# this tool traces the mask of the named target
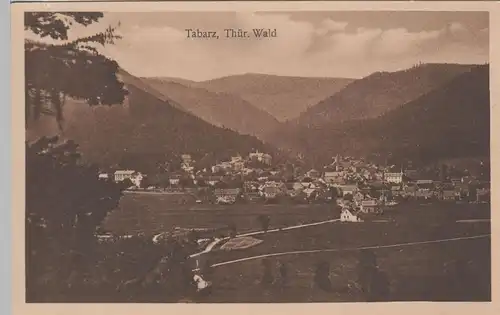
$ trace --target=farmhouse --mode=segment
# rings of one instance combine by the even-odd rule
[[[343,222],[362,222],[362,220],[356,215],[352,213],[349,209],[345,208],[341,210],[340,221]]]

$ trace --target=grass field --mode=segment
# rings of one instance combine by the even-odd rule
[[[233,251],[215,250],[200,257],[201,264],[206,260],[215,265],[210,279],[214,284],[212,295],[196,298],[197,302],[221,303],[264,302],[344,302],[365,301],[365,296],[356,288],[359,247],[399,244],[490,234],[490,206],[483,204],[434,203],[430,204],[406,203],[387,210],[383,215],[360,223],[342,223],[338,222],[253,236],[263,242],[253,247]],[[491,264],[490,237],[481,238],[375,249],[379,268],[388,280],[390,290],[386,301],[491,301]],[[214,227],[235,224],[239,232],[260,230],[260,225],[256,219],[259,214],[268,214],[271,218],[270,228],[281,227],[338,218],[340,211],[331,205],[286,206],[242,205],[225,206],[205,205],[179,205],[154,195],[129,195],[124,197],[119,208],[107,218],[106,227],[118,233],[128,233],[139,231],[154,233],[174,226],[187,227]],[[284,262],[289,268],[288,284],[284,287],[273,285],[265,288],[259,283],[263,273],[262,263],[264,259],[270,260],[273,266]],[[330,263],[330,275],[333,291],[325,292],[312,285],[316,264],[323,261]],[[332,249],[340,251],[293,254],[285,254],[268,258],[259,258],[217,266],[217,264],[254,256],[306,250],[319,250]]]
[[[169,230],[174,227],[191,228],[204,228],[225,227],[231,224],[236,226],[238,233],[262,229],[257,219],[258,215],[265,214],[270,216],[270,228],[276,228],[299,224],[319,221],[337,218],[340,212],[336,205],[273,205],[251,204],[224,205],[200,204],[181,204],[177,201],[182,197],[178,195],[129,194],[122,197],[119,208],[110,213],[103,224],[105,228],[117,234],[123,234],[143,232],[149,235]]]
[[[489,222],[459,223],[455,221],[466,219],[489,218],[489,206],[464,204],[460,205],[435,204],[426,206],[414,204],[414,208],[399,207],[381,216],[389,222],[337,223],[258,236],[264,242],[247,250],[227,252],[212,252],[208,258],[213,263],[217,263],[264,254],[304,250],[339,249],[346,251],[305,254],[290,254],[269,258],[273,263],[282,262],[286,263],[290,271],[289,285],[284,289],[277,286],[265,289],[259,284],[262,274],[262,258],[215,267],[213,278],[216,285],[211,296],[205,299],[206,302],[298,302],[359,301],[364,299],[361,292],[347,288],[357,280],[356,268],[359,252],[351,249],[368,246],[377,246],[481,235],[490,233]],[[390,284],[390,294],[386,300],[425,301],[487,301],[491,299],[490,288],[490,238],[476,239],[378,249],[374,251],[377,256],[380,270],[386,274]],[[335,289],[327,293],[315,288],[313,282],[315,265],[323,260],[329,262],[331,267],[330,278]]]

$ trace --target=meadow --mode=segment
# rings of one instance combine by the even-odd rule
[[[491,301],[491,254],[489,237],[426,243],[424,242],[490,234],[490,204],[449,203],[443,202],[428,203],[410,202],[386,209],[383,215],[370,217],[365,222],[357,223],[346,223],[336,222],[290,230],[277,231],[253,236],[262,242],[253,247],[227,251],[217,247],[212,251],[199,257],[200,266],[206,263],[213,265],[212,274],[208,276],[213,283],[212,294],[191,299],[195,302],[223,303],[302,302],[346,302],[363,301],[367,299],[359,288],[357,265],[359,261],[360,248],[372,247],[377,259],[378,268],[388,279],[389,291],[385,301]],[[151,235],[176,226],[185,228],[204,227],[218,227],[234,223],[238,233],[262,230],[257,218],[261,213],[271,217],[270,229],[339,218],[339,209],[334,205],[266,205],[246,204],[225,206],[172,202],[172,196],[156,195],[126,195],[118,208],[108,216],[105,227],[117,233],[144,232]],[[288,282],[283,286],[277,283],[264,287],[260,283],[263,273],[263,261],[269,261],[273,268],[274,277],[278,279],[278,264],[284,263],[288,270]],[[321,262],[327,262],[330,266],[329,275],[333,290],[326,292],[317,288],[314,283],[315,267]],[[159,293],[151,302],[165,301]],[[316,251],[312,253],[292,253],[298,251]],[[270,254],[275,256],[261,257]]]
[[[434,204],[422,205],[414,204],[400,206],[388,211],[374,222],[350,223],[335,223],[257,236],[263,242],[255,247],[239,251],[213,251],[206,259],[215,264],[213,280],[216,285],[211,296],[204,300],[208,302],[342,302],[364,301],[364,295],[356,288],[359,248],[372,247],[377,257],[379,270],[388,277],[390,291],[386,301],[490,301],[491,256],[489,237],[420,244],[407,244],[490,234],[490,225],[489,221],[473,222],[456,222],[462,220],[489,219],[489,206],[466,204]],[[262,261],[267,259],[274,265],[285,263],[289,270],[289,280],[286,288],[276,285],[264,289],[259,283],[263,272]],[[327,261],[330,265],[330,278],[334,289],[330,293],[315,288],[313,279],[316,264]],[[270,253],[287,253],[280,255],[224,264],[238,259],[264,255]],[[314,253],[292,253],[288,252],[319,250]],[[402,246],[383,247],[400,243]],[[339,250],[328,252],[323,249]]]
[[[268,215],[270,219],[269,229],[332,219],[339,216],[340,210],[335,204],[304,205],[254,204],[216,205],[212,204],[197,204],[187,196],[182,195],[140,194],[127,194],[121,198],[119,207],[110,213],[103,224],[104,228],[119,235],[128,234],[133,234],[141,232],[150,235],[170,230],[175,227],[188,228],[224,228],[230,225],[234,225],[239,233],[254,231],[262,229],[261,225],[257,218],[261,215]]]

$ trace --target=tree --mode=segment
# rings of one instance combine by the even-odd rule
[[[36,283],[51,267],[60,266],[59,271],[51,277],[60,284],[70,276],[71,272],[81,274],[94,263],[87,261],[92,256],[95,240],[94,233],[109,211],[117,207],[122,194],[122,187],[110,181],[103,181],[98,179],[98,169],[93,166],[82,165],[79,161],[80,156],[77,152],[77,145],[70,141],[63,143],[58,143],[59,139],[55,138],[43,138],[30,145],[26,145],[26,273],[28,299],[32,298],[35,293],[40,293],[36,289]]]
[[[358,280],[366,299],[370,301],[387,300],[389,293],[389,283],[386,274],[379,270],[377,262],[377,258],[374,252],[368,249],[360,251],[360,254],[357,268],[358,270]]]
[[[316,286],[320,289],[324,291],[329,292],[332,290],[331,282],[329,277],[330,271],[330,265],[327,261],[322,261],[317,264],[314,278],[314,282]]]
[[[272,265],[270,260],[265,259],[265,260],[262,261],[263,272],[262,275],[261,284],[266,287],[267,286],[271,285],[274,281],[274,277],[272,269]]]
[[[331,200],[335,200],[337,199],[339,195],[338,190],[336,187],[331,187],[329,188],[330,196],[333,199]]]
[[[269,227],[270,221],[270,217],[267,215],[263,215],[263,214],[258,216],[258,220],[263,230],[263,231],[267,232],[267,231]]]
[[[99,53],[97,47],[113,43],[121,37],[116,34],[116,28],[110,26],[103,31],[87,37],[72,39],[68,38],[68,31],[72,25],[78,24],[86,27],[97,22],[103,17],[103,13],[97,12],[25,12],[25,30],[30,31],[37,35],[42,39],[50,38],[52,43],[48,44],[40,41],[25,39],[25,108],[27,125],[31,120],[38,120],[42,114],[54,116],[61,131],[63,119],[63,108],[67,97],[83,100],[90,105],[110,105],[123,103],[127,93],[122,82],[117,79],[118,64]]]

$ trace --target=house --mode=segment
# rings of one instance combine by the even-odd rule
[[[182,175],[178,174],[172,174],[169,178],[169,184],[172,185],[178,185],[180,182],[180,178],[181,180]]]
[[[141,183],[144,178],[144,176],[139,172],[137,172],[133,170],[119,170],[114,173],[114,176],[115,182],[120,182],[126,179],[128,179],[135,185],[133,186],[140,187]]]
[[[400,172],[390,172],[384,173],[384,178],[386,182],[391,183],[399,184],[403,182],[403,179],[404,175],[402,171]]]
[[[318,171],[314,169],[312,169],[307,172],[306,171],[306,176],[310,178],[315,179],[319,178],[321,175],[322,174]]]
[[[441,195],[441,199],[447,201],[455,200],[457,199],[457,195],[455,191],[454,190],[446,189],[442,191]]]
[[[98,175],[98,179],[104,180],[108,180],[109,178],[109,174],[107,173],[101,173]]]
[[[375,199],[369,199],[361,201],[360,209],[362,213],[379,213],[381,209],[380,208],[378,201]]]
[[[343,196],[347,195],[345,194],[350,194],[354,196],[355,193],[359,191],[358,185],[352,185],[346,184],[348,185],[339,185],[338,188],[340,188],[341,191]]]
[[[390,189],[392,197],[393,196],[398,196],[402,195],[402,187],[398,185],[394,185],[390,187],[392,189]]]
[[[333,171],[326,171],[323,176],[324,180],[327,184],[333,184],[337,183],[339,184],[343,182],[343,172]]]
[[[115,182],[120,182],[126,179],[131,179],[135,172],[137,171],[131,170],[116,170],[114,174],[114,178]]]
[[[343,208],[340,215],[340,221],[343,222],[362,222],[362,221],[357,215],[352,213],[348,208]]]
[[[476,201],[479,202],[489,202],[490,200],[491,195],[490,190],[489,188],[480,188],[476,190]]]
[[[272,199],[277,197],[286,195],[287,189],[286,185],[284,183],[280,182],[266,182],[265,184],[260,187],[263,196],[268,199]]]
[[[230,162],[225,161],[212,166],[212,173],[227,172],[231,170],[232,170],[233,166]]]

